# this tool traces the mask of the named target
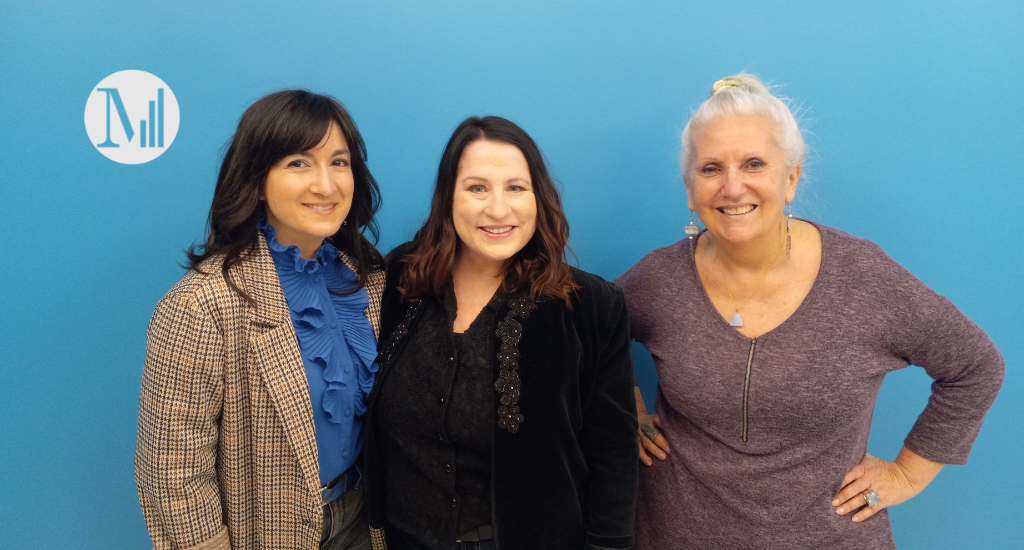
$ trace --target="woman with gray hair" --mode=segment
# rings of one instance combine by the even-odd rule
[[[687,239],[649,253],[616,281],[625,292],[633,337],[652,352],[660,380],[654,415],[649,415],[637,390],[641,458],[649,467],[642,472],[636,524],[637,549],[895,548],[886,509],[919,494],[945,464],[963,464],[1002,382],[1003,358],[986,334],[954,306],[892,260],[877,245],[815,222],[793,218],[791,212],[804,156],[804,143],[792,111],[753,75],[741,74],[717,81],[710,97],[694,114],[682,135],[681,165],[691,213]],[[874,403],[885,374],[912,364],[922,366],[933,379],[932,396],[893,462],[866,454]],[[707,228],[701,231],[692,220],[695,213]]]

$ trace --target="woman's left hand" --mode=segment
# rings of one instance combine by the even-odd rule
[[[903,447],[895,461],[891,462],[866,454],[859,464],[847,473],[843,481],[843,488],[832,502],[838,514],[843,515],[855,510],[860,509],[851,519],[856,522],[863,521],[884,508],[901,503],[913,497],[926,487],[942,468],[943,464],[928,460]],[[872,490],[877,493],[878,501],[875,506],[867,506],[867,494]]]

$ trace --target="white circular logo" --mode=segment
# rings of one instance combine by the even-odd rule
[[[138,70],[124,70],[109,75],[93,88],[86,103],[84,118],[87,133],[95,148],[108,158],[122,164],[139,164],[148,162],[160,156],[171,146],[179,128],[179,106],[173,92],[161,79],[150,73]]]

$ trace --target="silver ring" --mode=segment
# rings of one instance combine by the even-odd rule
[[[877,505],[879,501],[878,493],[874,490],[870,490],[870,491],[866,493],[861,493],[868,507],[873,507]]]
[[[639,426],[641,432],[649,439],[653,442],[658,436],[660,432],[654,426],[651,422],[642,422]]]

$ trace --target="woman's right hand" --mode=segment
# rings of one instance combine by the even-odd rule
[[[661,460],[665,460],[670,452],[669,445],[667,440],[661,431],[661,427],[659,418],[657,414],[650,415],[645,414],[638,414],[639,423],[650,422],[659,432],[656,438],[652,440],[645,435],[642,430],[638,430],[639,446],[639,452],[640,458],[647,466],[651,466],[653,462],[651,455],[658,457]]]
[[[653,465],[652,454],[661,460],[665,460],[670,451],[668,442],[661,430],[660,420],[657,414],[652,415],[648,414],[638,387],[634,387],[638,421],[641,426],[645,423],[649,423],[657,429],[658,433],[653,440],[644,433],[642,428],[638,428],[638,433],[639,455],[641,460],[645,465],[649,466]]]

